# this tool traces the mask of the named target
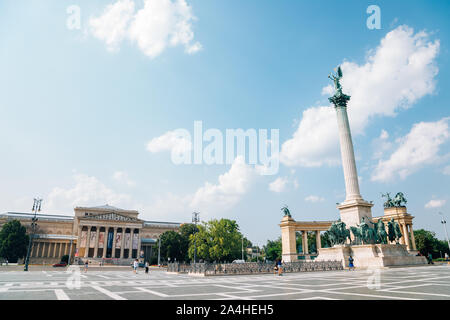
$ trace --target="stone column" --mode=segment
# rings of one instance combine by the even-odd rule
[[[56,258],[57,256],[56,250],[57,248],[57,244],[55,241],[53,249],[53,257]]]
[[[108,241],[109,227],[105,227],[105,231],[103,247],[103,258],[106,258],[107,247]]]
[[[115,258],[115,247],[116,241],[117,227],[114,227],[114,232],[113,239],[112,250],[111,257],[114,258]]]
[[[302,243],[303,250],[303,254],[309,254],[308,247],[307,231],[302,231],[303,240]]]
[[[347,107],[343,106],[337,106],[335,107],[337,115],[338,127],[340,142],[341,155],[344,174],[346,191],[346,197],[345,201],[358,200],[362,200],[360,193],[357,171],[356,166],[353,146],[350,129],[347,112]]]
[[[100,229],[97,225],[96,230],[96,240],[94,250],[94,258],[97,258],[98,254],[99,237],[99,231]]]
[[[125,234],[126,228],[122,228],[121,246],[120,253],[120,259],[123,259],[124,255],[124,250],[125,238]]]
[[[281,229],[282,251],[282,261],[287,262],[297,261],[298,257],[296,243],[295,221],[292,217],[284,216],[282,220],[280,225]]]
[[[412,248],[413,250],[417,250],[416,246],[414,233],[412,224],[409,225],[410,229],[411,240]]]
[[[316,242],[317,254],[319,251],[320,248],[321,250],[321,243],[320,232],[318,229],[316,232]]]
[[[62,255],[62,251],[63,243],[60,243],[59,250],[59,257],[62,257],[63,253]]]
[[[408,229],[406,223],[404,223],[402,224],[403,232],[403,236],[405,243],[407,246],[407,250],[411,250],[411,246],[410,245]]]
[[[139,233],[138,234],[138,240],[137,255],[137,259],[140,259],[141,243],[141,233],[139,229],[138,228]]]
[[[88,226],[87,236],[86,243],[85,252],[84,257],[87,258],[88,256],[89,251],[90,239],[91,226]]]

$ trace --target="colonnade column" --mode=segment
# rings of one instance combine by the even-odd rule
[[[103,240],[103,247],[102,258],[106,258],[107,248],[108,243],[109,227],[105,227],[105,234]]]
[[[319,251],[320,248],[321,250],[321,241],[320,232],[318,229],[316,232],[316,244],[317,254]]]
[[[304,254],[308,254],[309,253],[308,248],[308,242],[307,235],[307,231],[302,231],[302,237],[303,235],[302,242],[303,252]]]
[[[87,258],[88,256],[90,241],[90,236],[91,228],[89,225],[88,228],[86,241],[85,252],[84,257]]]
[[[412,248],[413,250],[417,250],[416,246],[414,233],[413,229],[413,225],[411,224],[409,225],[410,229],[411,240]]]
[[[54,245],[53,251],[53,255],[52,255],[55,259],[57,256],[57,251],[56,253],[57,245],[59,243],[55,242]]]
[[[411,250],[411,248],[409,238],[409,234],[408,229],[406,223],[403,223],[402,225],[403,231],[403,235],[405,243],[407,246],[407,250]]]
[[[139,233],[138,234],[138,239],[137,254],[137,258],[140,259],[141,243],[141,234],[139,229],[138,228]]]
[[[96,240],[94,250],[94,258],[97,258],[98,254],[99,237],[99,231],[100,229],[97,225],[96,230]]]
[[[121,246],[120,253],[120,258],[122,259],[124,256],[124,250],[125,238],[125,234],[126,228],[122,228]]]
[[[113,239],[112,250],[111,257],[114,258],[115,258],[115,249],[116,241],[117,227],[114,227],[114,232]]]

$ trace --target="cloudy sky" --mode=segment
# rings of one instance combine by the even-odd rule
[[[332,88],[328,75],[338,64],[342,66],[344,92],[351,95],[348,110],[355,149],[362,196],[369,201],[374,201],[373,216],[383,215],[381,193],[402,191],[408,199],[408,210],[414,217],[415,228],[426,228],[445,238],[438,211],[450,218],[450,91],[450,23],[447,16],[450,4],[444,1],[377,1],[381,15],[381,29],[368,29],[366,8],[373,3],[366,1],[330,1],[144,0],[70,1],[1,1],[0,9],[0,212],[15,211],[30,212],[34,196],[42,196],[44,213],[73,215],[73,207],[106,204],[139,210],[143,219],[182,222],[190,222],[192,210],[200,211],[201,220],[224,217],[237,220],[246,236],[259,245],[280,235],[281,207],[287,203],[295,220],[336,220],[339,215],[335,205],[346,197],[341,166],[335,112],[328,101]],[[246,152],[227,163],[174,164],[171,153],[193,152],[193,142],[176,136],[176,130],[183,129],[194,135],[194,121],[202,121],[203,130],[214,129],[224,135],[227,129],[279,129],[279,171],[273,175],[264,175],[261,166],[252,164]]]

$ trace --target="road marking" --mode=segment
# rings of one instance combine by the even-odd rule
[[[65,292],[61,289],[55,289],[54,291],[56,295],[58,300],[70,300],[70,299]]]
[[[98,286],[90,286],[94,289],[116,300],[127,300],[127,299],[116,294],[108,290]]]
[[[151,290],[144,288],[135,287],[135,289],[145,292],[155,295],[162,297],[169,297],[169,295],[162,293]]]

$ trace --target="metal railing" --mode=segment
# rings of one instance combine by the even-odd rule
[[[250,263],[241,263],[237,264],[231,263],[200,263],[192,264],[170,263],[168,265],[167,272],[212,275],[246,274],[254,274],[275,273],[275,263],[252,262]],[[314,271],[320,271],[343,270],[343,266],[342,261],[297,261],[295,262],[291,262],[283,263],[282,267],[283,273],[303,272]]]

